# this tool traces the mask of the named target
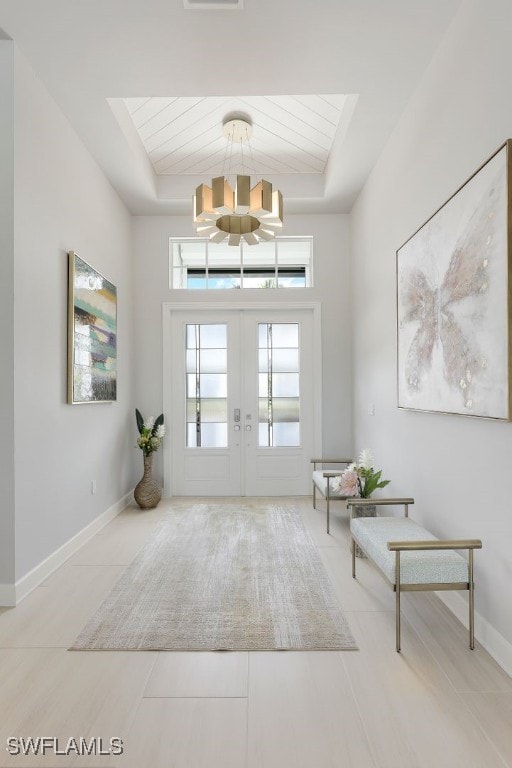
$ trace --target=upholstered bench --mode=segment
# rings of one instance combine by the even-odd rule
[[[349,508],[370,503],[377,505],[405,505],[406,517],[360,517],[351,519],[350,526],[352,541],[352,577],[356,577],[355,543],[357,543],[388,581],[396,594],[396,649],[399,653],[401,646],[400,605],[400,596],[403,591],[446,590],[469,590],[469,647],[474,650],[474,603],[473,550],[483,547],[481,541],[476,539],[460,540],[440,540],[407,516],[408,505],[414,503],[414,499],[353,499],[346,502]],[[469,556],[468,561],[454,550],[468,550]]]
[[[313,496],[313,506],[316,510],[316,495],[318,490],[326,500],[326,527],[327,533],[329,533],[330,519],[330,500],[347,500],[349,497],[333,489],[333,479],[337,477],[341,476],[343,469],[331,470],[317,469],[317,465],[344,465],[344,468],[352,463],[353,459],[337,459],[318,458],[310,460],[313,466],[312,478]]]

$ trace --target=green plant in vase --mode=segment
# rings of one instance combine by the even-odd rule
[[[139,431],[139,437],[136,443],[141,449],[146,457],[159,448],[165,434],[164,415],[162,414],[155,419],[152,416],[145,420],[138,409],[135,410],[137,426]]]
[[[357,497],[364,498],[369,498],[375,490],[386,487],[390,482],[389,480],[381,480],[382,470],[375,471],[373,467],[374,458],[370,449],[363,449],[360,454],[357,462],[351,464],[343,472],[339,478],[334,478],[333,487],[344,495],[353,498]]]
[[[139,434],[137,441],[137,445],[143,451],[144,471],[143,476],[135,488],[134,493],[134,498],[141,509],[150,509],[157,506],[161,498],[161,488],[154,480],[152,476],[152,465],[153,453],[158,450],[165,434],[164,416],[162,414],[156,418],[150,417],[145,420],[139,410],[135,408],[136,421]]]
[[[340,476],[333,481],[333,488],[339,491],[346,497],[368,499],[375,490],[386,487],[391,481],[381,479],[383,470],[374,470],[374,459],[370,449],[363,449],[357,461],[346,468]],[[352,515],[356,517],[376,517],[376,505],[357,505],[352,508]],[[356,544],[355,553],[357,557],[365,557],[361,548]]]

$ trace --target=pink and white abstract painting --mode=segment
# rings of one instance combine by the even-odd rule
[[[509,294],[508,189],[509,141],[456,192],[397,252],[398,392],[398,406],[402,408],[442,412],[508,420],[510,416],[509,371]]]

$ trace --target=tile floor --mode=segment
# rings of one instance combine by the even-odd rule
[[[435,596],[427,593],[404,596],[402,654],[394,652],[394,596],[370,563],[358,560],[358,581],[351,580],[347,517],[340,507],[334,512],[330,537],[325,533],[323,512],[313,510],[310,498],[291,499],[297,505],[318,549],[360,648],[357,652],[254,652],[248,653],[70,652],[66,650],[163,516],[172,512],[173,504],[189,504],[194,500],[167,500],[151,513],[128,507],[13,610],[0,610],[0,767],[17,766],[112,768],[425,768],[512,768],[512,680],[478,644],[474,652],[468,651],[466,631]],[[49,736],[58,737],[61,748],[71,737],[102,738],[104,750],[112,736],[123,739],[123,755],[57,756],[50,749],[46,755],[11,755],[7,750],[7,738]]]

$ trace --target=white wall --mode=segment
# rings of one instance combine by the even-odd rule
[[[15,348],[16,500],[16,581],[131,490],[135,480],[135,451],[132,418],[132,338],[131,216],[22,55],[16,49],[15,62]],[[66,405],[67,329],[67,250],[74,250],[118,287],[118,400],[116,404]],[[91,495],[91,479],[97,481],[97,495]]]
[[[356,204],[352,218],[355,447],[371,446],[391,483],[392,495],[409,494],[416,498],[415,517],[424,521],[433,532],[444,537],[481,537],[484,549],[476,554],[476,583],[477,635],[508,670],[512,671],[512,613],[508,596],[512,579],[512,516],[509,482],[512,464],[512,424],[471,418],[397,410],[396,359],[395,250],[508,138],[512,137],[512,103],[510,96],[512,5],[509,0],[470,0],[462,6]],[[451,593],[450,604],[458,611],[463,599]],[[368,403],[376,403],[376,417],[368,416]]]
[[[323,383],[323,449],[326,454],[350,453],[352,448],[351,409],[349,258],[348,217],[339,215],[305,216],[286,216],[283,235],[312,235],[314,239],[314,289],[264,290],[264,298],[261,290],[243,291],[186,291],[169,289],[169,237],[190,237],[195,235],[190,217],[160,217],[154,216],[134,217],[135,294],[136,330],[136,402],[143,415],[158,415],[162,409],[162,316],[161,307],[163,302],[201,300],[242,302],[247,300],[322,301]]]
[[[14,318],[13,314],[14,300],[13,280],[14,270],[14,62],[14,46],[12,41],[0,40],[0,252],[0,346],[2,358],[0,369],[0,417],[2,425],[2,436],[0,446],[0,602],[12,602],[12,585],[14,578],[14,377]]]

